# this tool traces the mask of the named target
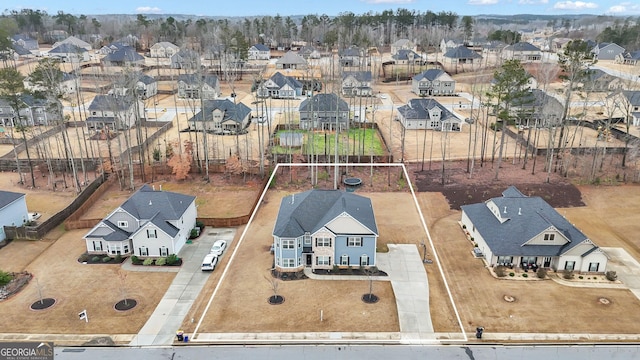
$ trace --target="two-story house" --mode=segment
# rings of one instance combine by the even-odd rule
[[[117,96],[128,96],[132,91],[141,99],[147,99],[156,95],[158,90],[158,82],[152,77],[141,72],[133,75],[131,80],[127,80],[119,81],[114,84],[113,94]]]
[[[170,67],[174,69],[196,70],[200,68],[201,64],[200,55],[196,52],[192,50],[186,49],[182,49],[170,57]]]
[[[13,106],[5,99],[0,99],[0,124],[3,126],[9,126],[24,125],[28,126],[49,125],[60,119],[56,117],[48,103],[47,100],[26,94],[23,94],[20,98],[20,107],[19,111],[20,117],[20,121],[19,123]]]
[[[408,39],[399,39],[392,43],[390,49],[392,55],[398,54],[397,53],[401,50],[409,50],[415,52],[417,51],[417,46],[413,42]]]
[[[21,226],[30,220],[29,218],[26,201],[26,195],[22,193],[11,192],[9,191],[0,190],[0,242],[3,242],[7,238],[4,230],[4,226]]]
[[[143,56],[137,53],[135,49],[128,46],[124,46],[113,52],[108,54],[100,60],[103,66],[140,66],[144,64],[145,60]]]
[[[267,80],[259,84],[257,88],[257,96],[263,98],[273,98],[294,99],[302,95],[303,88],[303,84],[293,77],[291,76],[286,76],[279,72],[276,72]]]
[[[461,131],[462,120],[457,117],[436,100],[431,98],[421,98],[417,99],[412,99],[405,105],[398,108],[398,119],[403,127],[408,130],[422,129],[444,131]]]
[[[536,196],[529,197],[520,192],[516,187],[511,186],[502,193],[502,197],[493,198],[481,203],[460,206],[462,213],[461,222],[490,266],[500,265],[527,269],[539,267],[552,269],[556,271],[564,270],[585,273],[606,273],[608,257],[597,245],[562,216],[545,201],[541,198]]]
[[[628,110],[624,111],[629,113],[632,119],[627,119],[627,121],[631,121],[634,126],[640,126],[640,91],[635,91],[628,90],[621,92],[625,98]]]
[[[365,58],[366,53],[361,49],[353,45],[349,47],[339,51],[339,60],[340,66],[345,67],[352,67],[367,66],[366,56]]]
[[[195,131],[205,131],[218,134],[235,133],[242,131],[248,126],[251,112],[251,109],[246,105],[242,103],[234,103],[227,98],[222,100],[207,100],[203,102],[203,109],[201,110],[188,120],[190,130]]]
[[[248,51],[248,60],[269,60],[271,57],[270,48],[267,46],[263,44],[255,44],[250,47]]]
[[[458,65],[475,64],[481,62],[482,56],[468,48],[464,46],[458,46],[458,47],[450,49],[445,52],[443,56],[443,63],[446,65]]]
[[[453,95],[455,92],[455,80],[444,71],[439,69],[428,69],[412,78],[412,92],[420,96],[430,96]]]
[[[162,41],[164,42],[158,42],[151,46],[150,51],[150,57],[155,58],[171,58],[175,54],[179,52],[180,48],[176,45],[170,42]]]
[[[371,86],[372,78],[371,71],[344,71],[342,77],[342,83],[341,90],[343,95],[348,96],[373,96],[373,90]]]
[[[65,39],[54,43],[51,48],[55,48],[61,45],[67,44],[84,49],[84,50],[88,51],[92,50],[92,45],[85,41],[78,38],[74,36],[70,36]]]
[[[342,99],[335,94],[329,93],[324,94],[318,94],[314,95],[310,98],[305,99],[299,106],[300,118],[300,127],[303,129],[321,129],[325,130],[346,129],[349,119],[350,110],[348,104]]]
[[[114,130],[128,129],[134,126],[139,119],[144,119],[144,107],[141,101],[130,96],[96,95],[87,109],[89,115],[86,119],[87,128],[91,130],[97,130],[107,128]]]
[[[274,265],[278,272],[298,272],[307,267],[313,269],[331,269],[335,266],[342,267],[363,267],[376,266],[376,245],[379,234],[371,200],[354,193],[335,190],[315,190],[289,195],[282,199],[273,232]]]
[[[181,74],[178,78],[178,97],[188,99],[209,99],[209,100],[217,98],[220,94],[220,86],[217,75],[200,75],[196,73],[191,74]]]
[[[112,256],[120,256],[135,255],[141,257],[166,257],[172,254],[178,254],[186,242],[191,231],[195,226],[197,213],[194,196],[159,190],[145,184],[120,206],[113,211],[83,236],[88,254],[104,254]]]
[[[421,65],[423,61],[422,57],[418,54],[412,50],[401,49],[391,57],[396,65]]]
[[[69,43],[65,43],[53,48],[47,52],[47,56],[59,59],[62,62],[74,63],[83,62],[89,61],[90,57],[88,51],[85,49]]]
[[[622,47],[614,43],[608,43],[604,42],[602,43],[598,43],[592,50],[595,59],[602,60],[615,60],[618,55],[624,53],[625,49]]]
[[[633,66],[640,64],[640,50],[636,51],[631,51],[633,52],[626,51],[616,56],[615,62],[620,64],[629,65],[635,65]]]
[[[305,59],[320,59],[321,55],[321,54],[315,47],[308,45],[307,46],[303,46],[297,53]]]

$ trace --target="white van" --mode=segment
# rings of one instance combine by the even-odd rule
[[[218,261],[218,257],[216,255],[212,254],[207,254],[203,260],[201,268],[202,271],[212,271],[214,270],[216,266]]]

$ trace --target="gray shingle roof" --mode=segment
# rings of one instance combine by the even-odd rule
[[[335,94],[316,94],[311,98],[307,98],[301,103],[299,107],[299,111],[329,112],[330,111],[349,111],[349,106],[344,100],[340,98]]]
[[[0,190],[0,209],[4,208],[5,207],[13,202],[18,199],[25,196],[25,194],[21,193],[12,192],[8,191],[4,191]]]
[[[473,51],[462,45],[455,48],[451,49],[449,49],[444,55],[444,57],[459,59],[475,59],[482,58],[481,56]]]
[[[213,118],[213,110],[221,110],[223,113],[223,118],[222,122],[230,120],[240,123],[244,120],[251,111],[251,110],[247,105],[240,103],[235,104],[228,99],[218,99],[214,100],[205,100],[204,103],[203,110],[199,112],[187,121],[203,121],[203,112],[204,114],[204,121],[211,121]]]
[[[626,91],[623,91],[624,96],[625,96],[630,104],[634,106],[639,106],[640,104],[640,91],[624,90]]]
[[[157,81],[156,80],[156,79],[148,75],[144,74],[142,74],[137,80],[147,85],[151,84]]]
[[[195,197],[178,193],[165,191],[155,191],[149,186],[145,184],[119,207],[138,219],[150,220],[159,215],[164,220],[176,220],[180,218],[195,199]]]
[[[266,45],[262,44],[255,44],[251,47],[259,51],[269,51],[270,49]]]
[[[303,236],[306,232],[314,233],[342,213],[347,213],[377,235],[378,231],[372,205],[370,199],[353,193],[331,190],[319,190],[315,189],[300,193],[287,196],[282,199],[277,219],[274,228],[273,235],[286,238]]]
[[[341,56],[345,56],[358,57],[362,54],[361,53],[360,49],[356,46],[351,46],[349,47],[341,50],[339,54]]]
[[[137,53],[134,48],[126,46],[119,49],[109,54],[102,59],[102,61],[107,62],[132,62],[143,61],[144,57]]]
[[[522,194],[513,186],[504,191],[502,197],[489,199],[499,208],[501,217],[509,219],[501,224],[485,203],[481,203],[461,206],[462,211],[466,214],[482,237],[490,248],[492,253],[497,256],[559,256],[587,239],[585,235],[563,217],[553,208],[540,197],[529,197]],[[542,233],[553,226],[570,241],[563,245],[525,245],[526,242]]]
[[[294,52],[290,51],[288,51],[284,56],[276,61],[277,64],[307,64],[306,60],[301,56]]]
[[[506,47],[505,50],[518,51],[541,51],[539,48],[527,42],[520,42],[513,44]]]
[[[369,82],[372,80],[372,76],[371,71],[345,71],[343,74],[343,79],[345,79],[349,77],[349,76],[353,76],[357,81],[362,82]]]
[[[441,75],[446,74],[444,70],[438,69],[429,69],[413,77],[413,80],[415,80],[419,81],[423,79],[427,79],[427,80],[431,81],[435,80],[441,76]]]
[[[421,56],[412,50],[402,49],[395,54],[391,57],[396,60],[409,60],[409,56],[413,56],[412,57],[413,60],[422,58],[421,57]]]
[[[120,111],[129,109],[132,105],[132,100],[125,97],[118,97],[110,95],[96,95],[89,106],[88,111]]]
[[[286,76],[279,72],[275,72],[271,77],[270,80],[277,84],[279,88],[281,88],[286,85],[290,86],[294,89],[298,88],[302,88],[304,86],[298,80],[291,76]]]
[[[439,108],[441,110],[440,121],[445,121],[458,118],[435,99],[427,98],[421,98],[419,99],[411,99],[407,105],[404,105],[398,108],[398,112],[402,114],[405,119],[409,120],[428,119],[430,118],[429,111],[435,107]]]
[[[19,56],[31,55],[31,52],[22,46],[16,43],[15,43],[11,45],[13,49]]]
[[[198,84],[201,80],[204,84],[208,84],[211,88],[216,88],[218,81],[218,77],[215,75],[205,75],[201,76],[195,72],[191,74],[180,74],[178,77],[178,82],[182,81],[187,84],[191,84],[193,85]]]
[[[85,49],[69,43],[64,43],[60,45],[48,51],[50,52],[47,53],[54,54],[77,54],[87,52],[87,50]]]

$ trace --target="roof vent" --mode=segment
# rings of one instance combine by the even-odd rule
[[[521,208],[519,208],[518,213],[518,215],[522,215],[521,210]]]
[[[506,214],[507,212],[507,208],[505,205],[504,208],[503,213]]]
[[[152,202],[151,199],[149,202],[149,206],[152,206]]]

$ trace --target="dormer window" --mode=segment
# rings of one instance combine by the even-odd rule
[[[547,241],[553,241],[555,237],[555,234],[550,233],[546,233],[545,235],[544,233],[544,240]]]

